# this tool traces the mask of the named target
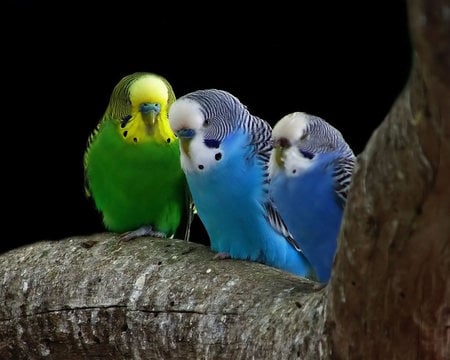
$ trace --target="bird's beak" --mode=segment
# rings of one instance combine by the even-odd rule
[[[282,169],[283,167],[284,169],[284,159],[283,148],[279,146],[275,146],[273,149],[275,162],[278,167]]]
[[[291,144],[290,144],[289,140],[283,137],[275,141],[273,150],[274,152],[275,161],[278,167],[280,168],[284,168],[284,150],[290,147]]]
[[[183,139],[189,140],[193,138],[195,135],[195,130],[188,128],[182,128],[178,130],[177,129],[176,133],[180,140]]]
[[[154,125],[156,120],[157,114],[157,113],[153,112],[148,113],[147,116],[145,116],[143,117],[145,125],[150,128]]]
[[[143,116],[143,120],[147,128],[150,129],[153,127],[160,112],[160,105],[156,103],[142,103],[139,108]]]
[[[189,146],[192,139],[195,135],[195,130],[187,128],[181,128],[175,132],[179,140],[181,146],[181,150],[189,159],[190,157],[189,150]]]

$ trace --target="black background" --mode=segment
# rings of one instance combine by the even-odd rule
[[[281,116],[294,111],[305,111],[323,117],[339,129],[357,154],[361,152],[374,129],[380,124],[407,81],[411,64],[411,50],[405,4],[398,0],[367,2],[352,5],[334,1],[301,2],[276,2],[255,6],[243,3],[210,2],[208,7],[185,2],[182,7],[173,2],[164,4],[148,2],[91,3],[71,2],[50,3],[22,0],[8,3],[8,8],[2,11],[3,125],[3,235],[0,241],[2,251],[41,240],[58,240],[66,237],[103,231],[100,217],[84,195],[82,159],[87,138],[105,110],[113,86],[126,74],[137,71],[152,71],[165,76],[171,83],[177,96],[201,88],[222,88],[239,97],[252,112],[274,124]],[[204,241],[201,224],[195,224],[193,240]]]

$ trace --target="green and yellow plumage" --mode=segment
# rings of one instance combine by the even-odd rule
[[[92,197],[96,207],[102,215],[105,227],[111,231],[121,233],[123,239],[128,240],[136,236],[147,235],[165,237],[178,236],[182,222],[189,229],[192,209],[188,187],[181,167],[178,140],[170,128],[168,118],[168,109],[175,100],[173,89],[166,79],[156,74],[150,73],[138,72],[123,77],[114,88],[107,108],[101,120],[89,138],[84,157],[86,195]],[[188,238],[188,230],[182,235]]]

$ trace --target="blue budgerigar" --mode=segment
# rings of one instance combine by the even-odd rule
[[[259,262],[305,277],[314,277],[312,268],[270,201],[268,194],[268,164],[271,148],[271,127],[266,121],[250,114],[247,108],[235,96],[224,90],[210,89],[193,91],[175,101],[169,112],[170,126],[179,138],[181,165],[185,173],[197,212],[209,236],[212,250],[218,253],[216,257],[224,258],[228,257]]]
[[[338,130],[321,118],[301,112],[295,112],[283,117],[274,125],[272,133],[274,148],[271,154],[269,165],[270,180],[270,193],[276,206],[287,226],[312,264],[320,281],[327,282],[330,277],[344,208],[355,162],[355,155]]]

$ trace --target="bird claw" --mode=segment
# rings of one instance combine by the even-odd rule
[[[142,227],[131,231],[125,232],[119,235],[119,240],[122,241],[129,241],[139,237],[148,236],[150,236],[156,238],[166,238],[166,234],[162,232],[156,231],[153,230],[151,226],[144,226]]]
[[[231,257],[232,256],[228,253],[224,252],[220,252],[216,254],[215,255],[213,258],[214,259],[222,260],[226,259],[230,259]]]
[[[315,291],[317,291],[321,290],[327,286],[328,282],[319,282],[313,285],[315,286],[313,287]]]

